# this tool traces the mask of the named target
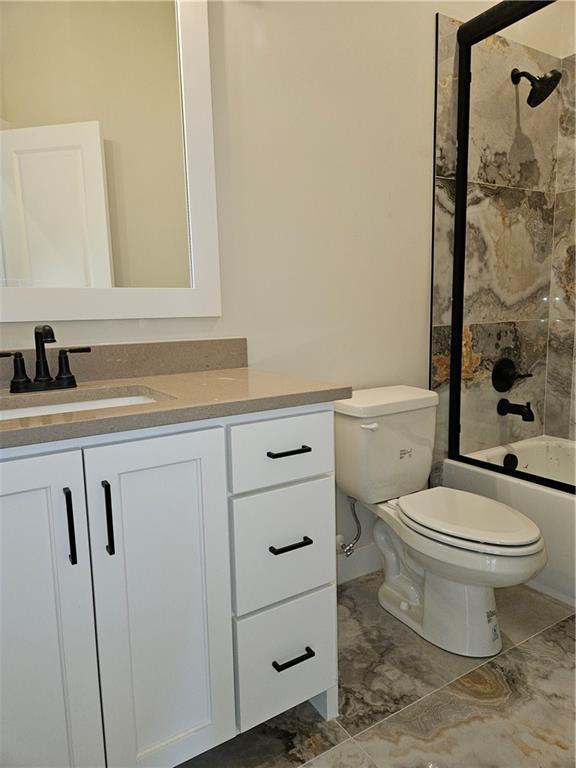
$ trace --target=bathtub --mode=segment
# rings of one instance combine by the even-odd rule
[[[575,442],[570,440],[545,436],[540,436],[469,454],[470,457],[503,466],[504,456],[511,454],[517,457],[518,461],[517,470],[573,485],[576,481]]]
[[[532,587],[574,605],[575,589],[575,537],[576,497],[572,494],[453,460],[445,460],[443,482],[445,486],[477,493],[500,501],[521,511],[537,524],[545,540],[548,554],[548,563],[541,573],[530,583]],[[576,471],[574,441],[542,436],[472,453],[470,457],[501,466],[505,455],[511,453],[518,457],[518,469],[574,485]]]

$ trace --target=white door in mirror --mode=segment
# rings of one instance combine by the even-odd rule
[[[0,227],[3,234],[3,257],[0,261],[0,285],[8,287],[61,288],[110,288],[112,284],[108,215],[102,146],[98,121],[4,130],[0,134],[0,185],[2,199]]]

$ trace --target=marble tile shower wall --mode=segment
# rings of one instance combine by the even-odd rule
[[[461,452],[466,453],[548,432],[568,437],[568,417],[574,364],[572,360],[574,315],[574,192],[557,185],[574,186],[574,57],[563,62],[572,75],[564,73],[562,96],[554,95],[534,110],[526,105],[527,82],[515,89],[509,77],[513,67],[543,73],[561,66],[560,59],[495,35],[474,47],[471,101],[467,242],[463,342]],[[461,22],[439,15],[438,28],[434,266],[432,329],[432,385],[440,397],[434,464],[433,482],[440,482],[442,461],[447,453],[453,224],[456,153],[457,62],[456,32]],[[504,356],[513,358],[522,371],[533,374],[514,387],[513,400],[532,403],[536,421],[528,423],[514,417],[500,418],[495,409],[500,396],[491,385],[493,363]],[[552,363],[547,371],[547,357]]]
[[[558,141],[554,228],[550,291],[550,319],[545,405],[545,429],[548,434],[575,440],[576,358],[575,331],[575,261],[576,257],[575,236],[576,223],[575,218],[575,80],[576,54],[562,60],[562,79],[559,86],[560,107]]]

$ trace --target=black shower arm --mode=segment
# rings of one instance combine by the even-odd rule
[[[533,85],[537,82],[537,78],[529,72],[523,71],[514,70],[515,80],[513,77],[513,82],[518,83],[523,76]]]

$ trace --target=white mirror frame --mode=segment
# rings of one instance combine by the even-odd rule
[[[135,319],[221,316],[221,304],[212,110],[207,0],[176,0],[180,64],[188,207],[191,288],[0,288],[0,322],[47,320]]]

